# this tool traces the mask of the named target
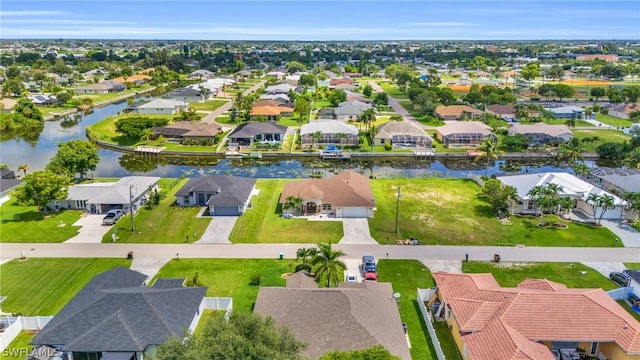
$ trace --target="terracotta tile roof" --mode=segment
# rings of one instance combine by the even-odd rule
[[[434,276],[442,300],[449,306],[460,328],[464,342],[470,354],[470,358],[483,360],[510,359],[553,359],[552,354],[537,341],[615,342],[626,354],[640,354],[640,323],[622,308],[606,293],[601,289],[568,289],[564,285],[546,280],[528,279],[519,284],[517,288],[501,288],[491,274],[452,274],[436,272]]]
[[[285,184],[280,197],[280,203],[285,203],[288,196],[300,197],[304,200],[309,199],[321,199],[322,203],[332,204],[334,206],[364,206],[371,207],[375,206],[368,178],[350,170],[326,179],[314,179],[291,182]]]
[[[250,115],[255,116],[273,116],[280,115],[287,112],[293,112],[294,109],[286,107],[280,106],[254,106],[251,111]]]
[[[480,115],[483,113],[479,110],[465,105],[452,105],[448,106],[440,105],[436,107],[435,111],[437,114],[442,116],[453,115],[461,116],[464,111],[471,114]]]

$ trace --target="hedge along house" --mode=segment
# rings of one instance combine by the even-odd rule
[[[158,191],[158,187],[159,177],[131,176],[122,178],[115,182],[95,183],[74,185],[68,188],[68,196],[63,200],[55,200],[50,202],[47,206],[54,209],[64,209],[85,210],[93,214],[101,214],[113,209],[121,209],[125,212],[128,212],[131,205],[134,212],[136,211],[147,202],[153,191]]]
[[[190,179],[183,187],[176,192],[176,201],[179,206],[207,206],[209,210],[209,214],[215,216],[238,216],[244,213],[251,205],[250,200],[252,195],[257,194],[258,190],[255,187],[256,180],[252,178],[248,178],[222,175],[210,175]]]

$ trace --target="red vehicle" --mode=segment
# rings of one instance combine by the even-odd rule
[[[369,282],[369,281],[373,282],[377,282],[378,280],[378,276],[377,274],[372,272],[367,272],[369,273],[365,273],[364,280],[364,282]]]

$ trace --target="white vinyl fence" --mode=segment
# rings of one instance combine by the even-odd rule
[[[0,351],[4,351],[19,334],[24,330],[32,330],[36,331],[42,329],[54,316],[41,316],[25,317],[19,316],[17,317],[7,316],[5,317],[0,317],[0,328],[5,328],[0,334]]]
[[[230,315],[233,309],[233,302],[232,298],[205,297],[205,309],[220,310],[226,311],[224,317],[227,321]]]
[[[628,298],[629,294],[633,292],[633,288],[631,287],[621,287],[619,288],[607,291],[607,293],[612,299],[617,300],[625,300]]]
[[[432,343],[435,349],[436,355],[439,360],[445,360],[445,356],[442,349],[439,341],[436,334],[433,324],[433,320],[430,314],[427,310],[425,304],[435,293],[435,289],[417,289],[417,301],[425,323],[427,327]]]

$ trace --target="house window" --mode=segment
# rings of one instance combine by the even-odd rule
[[[527,210],[534,210],[535,205],[533,201],[529,201],[527,204]]]
[[[322,210],[325,211],[331,211],[332,209],[332,205],[330,204],[323,204],[322,206]]]
[[[592,342],[591,344],[590,353],[591,355],[595,355],[597,351],[598,346],[598,342]]]
[[[183,204],[188,205],[190,202],[189,196],[183,196]]]

